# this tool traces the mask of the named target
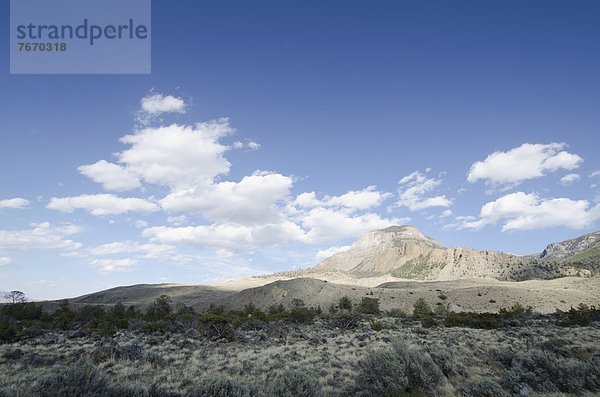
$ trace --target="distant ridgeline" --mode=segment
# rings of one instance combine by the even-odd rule
[[[518,255],[486,250],[482,251],[461,247],[447,248],[432,238],[425,236],[416,228],[409,226],[393,226],[388,228],[367,233],[359,239],[347,250],[333,255],[301,274],[306,275],[322,272],[340,272],[356,277],[368,277],[389,275],[401,278],[420,280],[447,280],[474,277],[488,277],[500,280],[513,281],[532,279],[550,279],[569,276],[591,277],[600,273],[600,232],[591,233],[571,240],[550,244],[541,254],[531,255]],[[299,272],[289,272],[290,276]]]

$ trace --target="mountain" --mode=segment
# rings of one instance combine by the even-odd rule
[[[598,273],[600,258],[600,232],[592,233],[572,240],[551,244],[541,254],[523,256],[488,250],[477,250],[461,247],[447,248],[432,238],[424,235],[417,229],[411,226],[393,226],[387,228],[370,232],[358,239],[349,249],[325,259],[313,268],[314,272],[340,271],[356,277],[370,277],[388,274],[399,278],[421,280],[447,280],[470,277],[487,277],[509,281],[532,279],[550,279],[567,276],[590,276]]]

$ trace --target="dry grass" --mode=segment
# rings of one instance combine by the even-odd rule
[[[51,377],[72,366],[89,365],[96,369],[101,380],[116,393],[126,390],[128,395],[149,395],[152,384],[154,395],[194,395],[196,388],[208,377],[221,377],[252,385],[260,392],[278,374],[291,369],[311,369],[318,380],[325,396],[370,395],[356,385],[361,366],[373,351],[390,349],[398,339],[419,354],[428,354],[444,376],[443,395],[497,395],[499,389],[509,393],[531,390],[543,395],[585,395],[600,392],[600,345],[600,329],[597,322],[585,327],[562,327],[546,319],[529,319],[519,326],[491,330],[436,327],[424,329],[419,322],[408,319],[384,317],[377,320],[385,327],[379,332],[374,331],[368,321],[361,321],[358,327],[350,330],[333,329],[325,320],[317,319],[313,324],[301,325],[286,323],[270,325],[264,329],[236,331],[234,340],[208,340],[195,331],[147,335],[124,331],[111,338],[93,337],[69,337],[67,332],[50,332],[38,337],[0,346],[0,395],[27,396],[44,385],[52,387]],[[562,385],[535,372],[535,365],[544,366],[543,371],[569,377],[570,384]]]

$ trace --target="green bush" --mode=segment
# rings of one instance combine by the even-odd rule
[[[490,313],[483,313],[463,312],[459,313],[451,312],[444,318],[444,325],[447,327],[466,327],[484,329],[495,329],[500,328],[504,325],[497,315]]]
[[[581,304],[576,308],[571,307],[571,308],[566,314],[563,318],[560,324],[564,326],[586,326],[591,324],[592,320],[592,313],[596,308],[589,309],[591,308],[584,304]]]
[[[15,340],[18,332],[18,330],[16,326],[12,324],[5,320],[0,320],[0,342],[9,342]]]
[[[352,302],[347,296],[343,296],[345,297],[340,298],[338,305],[340,310],[352,311],[353,307]]]
[[[23,303],[19,303],[9,304],[3,306],[1,311],[4,316],[17,320],[21,321],[26,320],[40,320],[43,316],[43,312],[41,307],[32,302],[27,302]]]
[[[396,341],[391,349],[376,350],[369,353],[359,362],[353,390],[353,395],[369,397],[416,395],[432,396],[438,395],[446,380],[442,372],[427,352]]]
[[[501,308],[499,311],[500,316],[504,318],[521,318],[529,315],[533,312],[533,308],[531,306],[525,307],[521,303],[516,303],[509,308]]]
[[[422,297],[417,300],[413,306],[413,315],[415,318],[419,318],[433,315],[433,311],[431,307],[424,298],[423,299]]]
[[[379,299],[377,298],[363,297],[360,304],[357,309],[358,312],[364,314],[380,314]]]
[[[210,376],[201,379],[193,388],[189,396],[192,397],[256,397],[259,395],[257,389],[254,385],[227,377],[215,376]]]
[[[311,371],[301,368],[297,369],[288,369],[276,375],[274,379],[270,381],[265,389],[265,397],[317,397],[322,396],[323,392],[322,387],[319,382],[317,374]]]
[[[408,315],[407,314],[404,310],[398,308],[394,308],[387,312],[387,316],[391,317],[400,318],[404,318]]]
[[[171,305],[171,298],[167,295],[162,295],[154,301],[147,309],[145,318],[149,321],[159,321],[166,320],[172,311]]]

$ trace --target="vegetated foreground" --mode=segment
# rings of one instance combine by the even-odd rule
[[[67,301],[53,314],[44,313],[35,303],[16,302],[2,307],[0,326],[0,396],[324,396],[459,396],[598,395],[600,389],[600,310],[584,305],[566,312],[540,315],[518,304],[495,313],[448,312],[449,302],[444,299],[433,307],[424,299],[417,300],[410,315],[398,309],[381,314],[377,297],[364,297],[358,302],[343,297],[326,309],[307,307],[301,299],[294,299],[290,306],[274,305],[264,312],[250,303],[243,310],[226,312],[221,306],[197,314],[186,306],[172,307],[168,296],[161,296],[143,312],[118,304],[108,309],[98,306],[86,306],[73,311]]]

